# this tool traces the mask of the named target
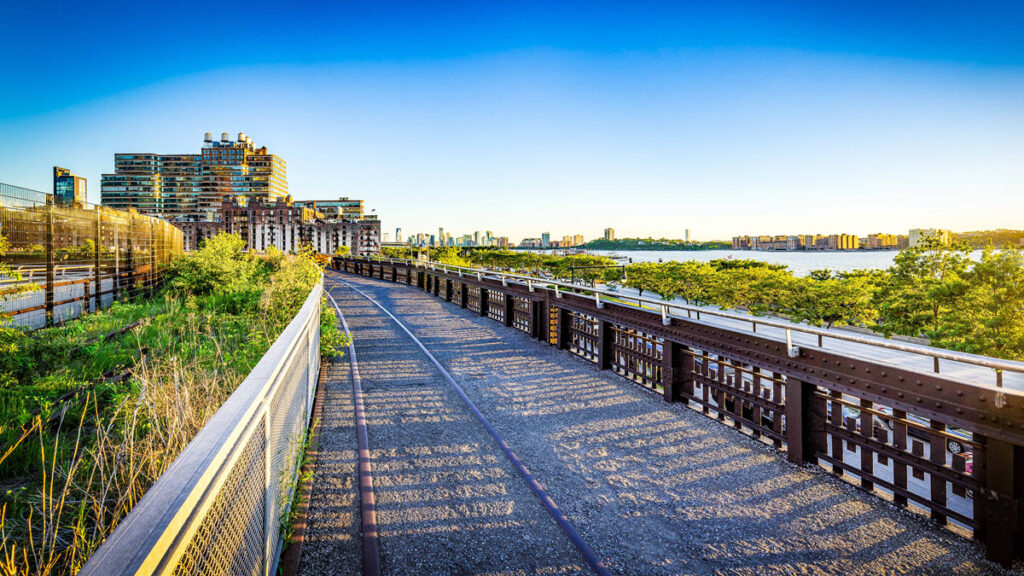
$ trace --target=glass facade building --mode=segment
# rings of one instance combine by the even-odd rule
[[[84,204],[87,200],[87,180],[72,173],[67,169],[55,166],[53,169],[54,179],[54,200],[57,205],[66,206],[79,205]]]
[[[101,194],[103,204],[117,209],[135,209],[141,213],[157,215],[170,220],[217,220],[224,199],[242,197],[249,201],[272,202],[288,197],[286,164],[282,159],[268,152],[266,147],[256,148],[251,138],[240,132],[234,141],[224,132],[219,141],[215,141],[210,133],[206,133],[203,146],[199,154],[161,154],[137,153],[115,154],[114,173],[102,175]]]

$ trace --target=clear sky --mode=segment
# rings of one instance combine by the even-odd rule
[[[112,170],[114,152],[188,153],[198,151],[204,132],[245,132],[287,161],[290,190],[296,199],[358,196],[381,217],[385,231],[488,230],[518,238],[583,233],[589,240],[611,225],[619,236],[660,236],[711,239],[743,234],[904,232],[913,226],[967,230],[1024,225],[1024,3],[943,1],[871,2],[562,2],[201,2],[5,2],[0,17],[0,181],[50,191],[52,165],[62,165],[89,179],[90,201],[99,201],[100,174]]]

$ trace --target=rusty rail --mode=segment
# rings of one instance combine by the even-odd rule
[[[641,300],[641,306],[611,301],[592,289],[581,295],[564,283],[411,261],[334,258],[335,269],[412,286],[577,355],[662,395],[667,402],[679,402],[785,451],[788,460],[798,464],[813,464],[897,505],[927,515],[939,524],[983,542],[989,557],[1007,566],[1024,553],[1021,506],[1024,499],[1024,392],[958,381],[949,375],[911,369],[818,347],[795,348],[790,341],[746,330],[724,327],[666,312],[661,303]],[[1024,364],[950,353],[957,361],[1017,370]],[[934,357],[945,357],[948,352],[914,346],[912,354],[923,348]],[[643,302],[659,304],[654,310],[642,306]],[[758,325],[772,323],[758,318]]]

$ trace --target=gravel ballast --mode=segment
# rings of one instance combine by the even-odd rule
[[[400,328],[378,308],[356,293],[328,284],[346,319],[354,338],[363,393],[372,468],[382,570],[383,574],[588,574],[581,557],[501,453],[500,449],[429,360]],[[356,493],[354,483],[348,494],[313,491],[310,507],[316,517],[326,520],[339,505],[346,510]],[[340,425],[320,435],[337,437],[338,458],[354,458],[355,432]],[[337,573],[332,554],[318,555],[329,562],[303,561],[303,574]],[[351,400],[338,410],[340,418],[352,420]],[[347,538],[336,546],[358,549],[360,540]],[[329,542],[328,530],[319,531],[323,543]],[[357,516],[344,526],[360,525]]]

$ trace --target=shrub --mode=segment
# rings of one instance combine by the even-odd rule
[[[258,258],[244,251],[245,243],[240,236],[228,233],[221,233],[204,241],[200,250],[177,257],[171,264],[172,279],[169,285],[170,289],[182,295],[204,296],[202,295],[245,292],[253,286],[266,269]]]

